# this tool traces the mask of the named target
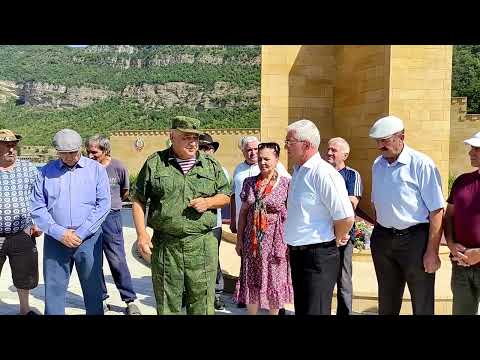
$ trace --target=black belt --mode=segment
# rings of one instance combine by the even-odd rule
[[[415,231],[423,227],[429,227],[429,223],[420,223],[409,227],[405,229],[388,228],[383,226],[378,223],[374,227],[384,232],[386,232],[392,235],[397,236],[402,236],[410,234]]]
[[[326,247],[336,246],[336,240],[332,240],[332,241],[318,243],[306,245],[294,246],[288,245],[289,249],[294,251],[311,249],[320,248],[328,248]]]

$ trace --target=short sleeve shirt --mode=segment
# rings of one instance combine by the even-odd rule
[[[396,161],[390,164],[381,155],[376,159],[372,168],[372,191],[371,198],[375,208],[377,222],[384,227],[402,230],[417,224],[429,222],[429,213],[444,207],[445,202],[442,191],[440,174],[432,159],[424,154],[414,150],[404,144],[404,148]]]
[[[468,248],[480,248],[480,175],[478,171],[473,172],[460,175],[453,183],[449,198],[447,200],[448,203],[454,205],[454,233],[455,241],[463,245]]]
[[[112,158],[110,164],[106,168],[106,169],[110,184],[111,200],[111,208],[117,210],[122,208],[121,190],[125,189],[129,189],[129,177],[127,168],[120,161]]]
[[[38,172],[31,162],[23,160],[17,160],[13,169],[6,171],[0,171],[0,234],[10,234],[18,232],[32,225],[30,198],[35,180]]]
[[[306,245],[327,242],[335,239],[334,226],[333,221],[355,216],[346,188],[344,180],[337,170],[323,159],[317,153],[301,166],[295,168],[290,184],[287,205],[287,218],[285,232],[285,239],[288,244],[294,246]]]
[[[354,169],[347,166],[338,171],[344,179],[348,195],[351,196],[355,196],[359,198],[361,197],[363,192],[363,188],[360,174]],[[354,223],[350,232],[350,238],[353,242],[354,238],[355,228],[355,224]]]

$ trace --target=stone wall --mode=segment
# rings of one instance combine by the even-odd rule
[[[170,137],[168,131],[164,130],[141,131],[129,130],[113,132],[110,138],[112,147],[112,156],[121,160],[127,167],[131,174],[137,174],[148,156],[156,151],[165,149],[167,140]],[[205,131],[211,135],[215,141],[219,142],[220,146],[215,156],[227,170],[231,176],[236,165],[243,161],[243,157],[238,147],[239,140],[242,136],[249,135],[260,137],[260,129],[206,129]],[[135,143],[138,138],[143,140],[144,146],[142,150],[136,150]]]
[[[471,167],[468,152],[470,148],[469,146],[464,144],[464,140],[471,137],[471,136],[480,131],[480,115],[476,114],[467,114],[467,97],[457,97],[452,99],[451,104],[450,131],[450,152],[449,156],[450,162],[450,176],[456,177],[461,174],[467,172],[474,171],[476,168]]]
[[[386,46],[337,46],[336,51],[337,68],[334,109],[334,136],[341,136],[349,142],[351,150],[347,164],[358,170],[362,177],[364,187],[364,191],[360,207],[368,212],[370,205],[371,175],[371,167],[374,160],[378,155],[375,142],[368,137],[370,127],[377,119],[388,114],[388,102],[390,47]]]
[[[452,45],[441,45],[427,46],[413,45],[405,46],[396,45],[391,46],[389,100],[389,114],[396,115],[404,120],[406,131],[406,143],[417,150],[426,154],[432,158],[438,168],[442,178],[443,195],[447,196],[448,188],[449,160],[451,90],[452,56]]]
[[[346,137],[352,147],[349,165],[358,169],[364,180],[365,191],[360,207],[370,214],[371,166],[378,153],[375,142],[368,138],[368,130],[380,116],[396,115],[404,120],[406,128],[406,140],[408,144],[432,157],[439,168],[446,196],[449,170],[449,153],[452,50],[451,45],[419,46],[390,45],[352,46],[337,45],[303,46],[262,46],[261,132],[263,136],[278,141],[283,141],[287,125],[301,118],[307,118],[315,122],[319,128],[323,139],[320,151],[324,152],[327,139],[334,136]]]

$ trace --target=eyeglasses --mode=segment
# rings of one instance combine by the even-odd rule
[[[287,147],[288,146],[294,143],[305,142],[302,140],[285,140],[284,143]]]

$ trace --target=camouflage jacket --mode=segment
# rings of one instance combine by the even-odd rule
[[[148,157],[138,175],[134,192],[134,198],[144,204],[150,199],[150,204],[147,225],[154,229],[158,233],[179,238],[205,233],[216,227],[216,209],[209,209],[203,213],[199,213],[193,208],[188,206],[191,200],[200,197],[211,197],[218,194],[230,195],[231,191],[229,183],[219,162],[211,156],[197,152],[197,162],[185,176],[173,155],[170,148],[155,153]]]

